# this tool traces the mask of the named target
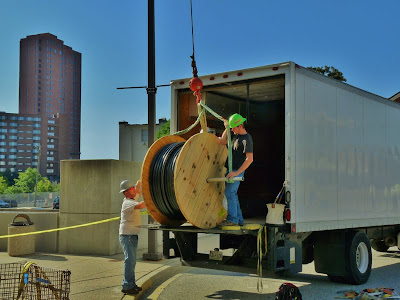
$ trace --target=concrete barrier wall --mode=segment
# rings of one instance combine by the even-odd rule
[[[8,233],[8,227],[9,225],[17,214],[26,214],[34,224],[35,228],[35,231],[39,231],[57,228],[59,227],[59,215],[57,211],[50,210],[24,209],[0,209],[0,236],[7,235]],[[47,233],[35,235],[35,252],[58,253],[58,232],[54,232],[50,233]],[[8,240],[8,238],[0,239],[0,251],[7,251],[7,244]],[[24,221],[23,217],[15,220],[18,221]]]
[[[137,162],[114,160],[66,160],[61,162],[60,220],[60,227],[76,225],[120,216],[120,210],[124,196],[119,193],[120,181],[128,179],[135,183],[141,176],[141,163]],[[59,249],[60,253],[83,254],[110,255],[123,252],[118,237],[119,221],[113,221],[108,223],[59,232]],[[139,236],[139,249],[147,248],[147,230],[143,230]],[[142,216],[142,224],[147,224],[147,216]],[[161,243],[161,233],[157,236]]]
[[[59,211],[50,209],[0,209],[0,235],[8,235],[8,225],[18,213],[24,213],[28,215],[35,226],[36,231],[83,224],[121,216],[120,211],[124,196],[119,193],[120,182],[125,179],[129,179],[135,183],[141,176],[141,163],[137,162],[113,160],[66,160],[61,162],[61,178],[60,207]],[[35,235],[37,252],[104,255],[113,255],[122,252],[118,236],[119,220],[101,224],[49,233]],[[144,250],[148,248],[148,230],[143,228],[139,236],[138,250]],[[0,251],[7,251],[7,238],[0,240]],[[158,245],[162,245],[162,232],[156,231]],[[148,225],[148,215],[141,215],[142,225]]]

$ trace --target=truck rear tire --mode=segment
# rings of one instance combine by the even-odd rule
[[[371,240],[371,247],[375,250],[379,252],[387,252],[388,248],[389,250],[389,246],[387,246],[383,240],[378,240],[375,239]]]
[[[360,285],[365,283],[368,281],[371,271],[372,259],[371,244],[369,239],[365,233],[354,231],[350,231],[346,236],[346,248],[345,252],[346,264],[346,273],[344,278],[347,283]]]

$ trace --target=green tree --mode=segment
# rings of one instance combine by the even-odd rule
[[[158,131],[156,135],[156,139],[158,139],[162,137],[170,134],[170,120],[168,120],[168,121],[164,123]]]
[[[339,80],[343,82],[346,82],[347,80],[348,79],[344,78],[343,73],[337,69],[332,66],[330,67],[326,66],[322,67],[313,67],[311,66],[306,68],[317,72],[329,77]]]
[[[18,178],[14,179],[15,184],[14,185],[7,188],[7,193],[29,193],[34,191],[36,182],[36,176],[37,172],[38,172],[36,168],[29,168],[24,172],[20,172],[18,176]],[[42,181],[42,176],[38,173],[38,182]]]
[[[37,191],[40,192],[54,192],[55,189],[52,183],[45,177],[40,181],[38,182]]]
[[[3,176],[6,181],[6,182],[9,186],[14,184],[14,180],[19,177],[17,172],[11,172],[8,168],[6,171],[0,174],[0,176]]]
[[[2,176],[0,176],[0,194],[4,194],[4,193],[8,186],[6,179]]]

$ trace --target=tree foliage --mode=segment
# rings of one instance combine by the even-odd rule
[[[38,182],[37,191],[40,192],[54,192],[55,190],[55,189],[52,183],[46,178],[42,178],[42,180]]]
[[[14,179],[14,185],[9,185],[6,178],[0,174],[0,194],[11,194],[28,193],[32,193],[35,191],[36,179],[36,174],[38,175],[37,192],[57,192],[60,190],[60,186],[59,182],[55,187],[46,177],[42,177],[38,172],[36,168],[29,168],[24,172],[18,173],[18,177]]]
[[[158,139],[162,137],[170,134],[170,120],[168,120],[168,121],[164,123],[158,131],[156,135],[156,139]]]
[[[9,186],[14,184],[14,180],[19,177],[17,172],[11,172],[8,168],[6,171],[0,174],[0,176],[3,176],[6,181],[7,185]]]
[[[3,194],[7,188],[8,186],[6,179],[2,176],[0,176],[0,194]]]
[[[38,174],[38,170],[35,168],[29,168],[24,172],[20,172],[18,176],[19,177],[14,180],[15,182],[14,186],[18,191],[19,189],[19,193],[29,193],[34,191],[36,182],[36,174],[38,175],[38,182],[42,180],[42,175]]]
[[[315,71],[331,78],[333,78],[342,81],[342,82],[346,82],[347,80],[348,79],[344,78],[343,73],[337,69],[332,66],[330,67],[326,66],[322,67],[313,67],[311,66],[306,68]]]

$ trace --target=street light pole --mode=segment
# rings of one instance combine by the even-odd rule
[[[38,147],[34,147],[34,149],[38,148],[39,152],[38,154],[37,167],[36,175],[35,186],[34,204],[34,207],[36,207],[37,191],[38,178],[40,163],[41,146],[39,145]]]
[[[150,147],[154,142],[155,138],[156,116],[155,101],[156,103],[156,94],[157,88],[155,84],[155,29],[154,6],[154,0],[148,0],[148,84],[147,88],[148,98],[148,146]],[[149,260],[159,260],[163,258],[163,253],[157,252],[158,244],[156,232],[155,230],[148,230],[148,252],[143,254],[143,258]],[[148,219],[148,224],[153,223],[153,219],[149,214]]]

